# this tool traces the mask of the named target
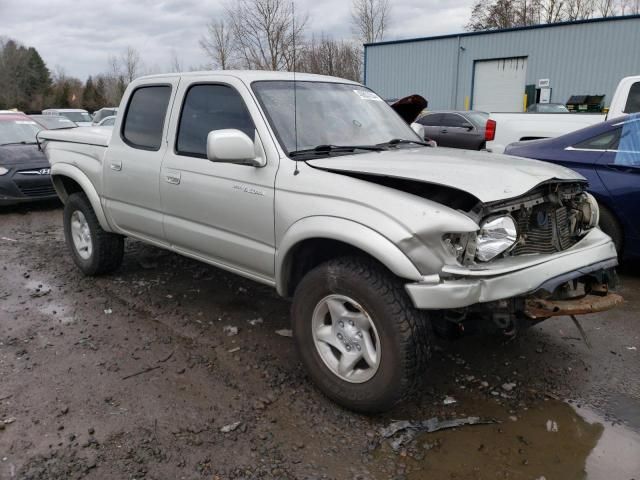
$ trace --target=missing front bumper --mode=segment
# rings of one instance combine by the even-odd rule
[[[525,311],[526,315],[533,319],[542,319],[557,316],[563,316],[580,315],[601,312],[610,310],[622,304],[624,301],[623,297],[614,293],[609,292],[604,295],[588,294],[579,298],[563,300],[552,300],[536,298],[530,298],[525,301]]]

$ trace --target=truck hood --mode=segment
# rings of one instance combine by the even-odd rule
[[[50,130],[41,131],[38,135],[39,140],[48,140],[66,142],[86,144],[107,147],[111,138],[112,128],[108,127],[83,127],[79,128]]]
[[[401,149],[308,160],[308,164],[313,167],[338,173],[353,173],[413,180],[424,183],[440,185],[464,191],[474,196],[484,203],[510,199],[523,195],[543,183],[550,181],[586,181],[581,175],[567,168],[543,162],[504,155],[444,148],[422,148]]]

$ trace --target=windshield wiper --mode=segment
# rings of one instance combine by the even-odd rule
[[[357,150],[372,151],[383,151],[387,149],[382,145],[319,145],[313,148],[297,150],[289,153],[289,157],[293,157],[307,155],[320,155],[336,153],[346,153],[353,152]]]
[[[414,144],[431,147],[432,145],[429,143],[421,141],[415,140],[396,138],[384,143],[378,144],[378,146],[394,146],[402,144]]]
[[[18,142],[9,142],[0,144],[0,146],[15,145],[34,145],[38,142],[33,142],[22,141]]]

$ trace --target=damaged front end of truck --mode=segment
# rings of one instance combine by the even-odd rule
[[[437,291],[450,301],[431,316],[436,328],[447,336],[454,336],[479,330],[499,331],[507,335],[515,335],[517,331],[552,317],[584,315],[608,310],[622,304],[623,298],[612,291],[617,286],[617,256],[609,238],[597,228],[599,218],[597,202],[586,190],[585,182],[547,182],[522,196],[509,200],[485,203],[479,202],[467,213],[480,227],[480,231],[443,235],[443,244],[457,260],[456,265],[445,265],[439,275]],[[425,293],[431,289],[407,285],[407,289],[419,308],[433,305],[433,296]]]

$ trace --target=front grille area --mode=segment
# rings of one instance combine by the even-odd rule
[[[46,196],[55,195],[56,193],[52,183],[47,183],[49,184],[31,185],[18,184],[18,187],[21,193],[25,195],[25,196],[34,197]]]
[[[517,246],[513,250],[514,255],[534,254],[538,253],[549,254],[568,249],[580,239],[574,234],[575,224],[567,207],[555,207],[548,202],[528,209],[521,209],[512,213],[518,225],[519,239]]]

